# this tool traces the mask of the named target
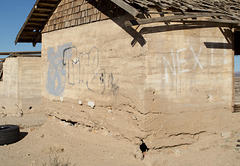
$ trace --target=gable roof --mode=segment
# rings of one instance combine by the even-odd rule
[[[26,42],[32,43],[35,47],[36,43],[41,43],[41,32],[45,25],[48,21],[52,14],[54,12],[61,0],[37,0],[32,9],[26,20],[18,34],[15,41],[15,44],[21,42],[28,43]]]
[[[128,13],[133,16],[133,20],[127,20],[124,25],[128,26],[147,24],[157,22],[178,22],[200,24],[204,24],[213,23],[224,26],[240,27],[240,0],[97,0],[99,1],[91,0],[81,0],[81,2],[84,1],[85,4],[93,2],[98,3],[101,1],[105,3],[110,1],[127,12]],[[44,27],[57,7],[61,0],[37,0],[27,19],[16,37],[15,44],[22,42],[29,42],[35,44],[41,42],[41,33]],[[74,2],[79,0],[64,0],[64,2]],[[151,14],[158,14],[158,17],[151,17]],[[200,20],[196,18],[201,18]],[[203,20],[202,18],[206,18]]]

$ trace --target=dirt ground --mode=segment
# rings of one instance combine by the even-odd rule
[[[60,120],[52,116],[49,116],[42,113],[37,113],[33,114],[27,114],[21,117],[4,117],[0,119],[0,124],[6,124],[8,123],[20,125],[21,136],[21,140],[18,142],[10,145],[0,146],[0,166],[35,166],[50,165],[50,161],[57,157],[60,160],[69,163],[69,165],[84,166],[91,166],[98,165],[108,166],[112,165],[147,166],[156,166],[160,165],[179,166],[217,166],[240,166],[240,148],[235,146],[240,143],[236,141],[240,138],[240,113],[232,113],[232,121],[225,127],[224,131],[217,131],[214,133],[203,133],[194,144],[188,145],[181,145],[174,147],[166,147],[162,149],[151,150],[151,149],[143,154],[141,151],[139,146],[128,140],[124,139],[117,139],[108,134],[102,134],[97,131],[71,124]]]

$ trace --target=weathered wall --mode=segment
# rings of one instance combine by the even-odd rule
[[[120,26],[121,20],[109,20],[43,34],[42,41],[43,79],[43,98],[57,101],[69,101],[65,104],[71,109],[65,111],[64,102],[56,110],[64,110],[58,116],[64,119],[69,118],[79,122],[86,118],[95,124],[113,131],[126,138],[130,139],[137,138],[145,139],[150,148],[160,148],[169,137],[173,140],[172,144],[180,143],[188,143],[194,141],[193,137],[216,127],[221,127],[222,119],[224,115],[231,112],[233,93],[233,73],[232,62],[233,54],[220,30],[216,28],[199,28],[161,32],[161,27],[156,27],[150,31],[145,30],[143,36],[146,41],[146,45],[132,44],[136,41],[125,31]],[[83,109],[77,104],[80,100],[85,106],[90,101],[94,101],[99,111],[92,112],[92,110],[76,112]],[[184,136],[191,139],[182,139],[182,132]],[[75,112],[70,110],[76,108]],[[111,118],[108,116],[111,111]]]
[[[18,60],[18,66],[19,64],[18,73],[18,80],[19,78],[18,85],[19,87],[18,92],[18,96],[21,108],[25,109],[26,110],[30,108],[28,107],[32,107],[41,102],[41,69],[42,71],[41,62],[41,57],[20,57]]]
[[[1,112],[8,114],[14,114],[21,110],[26,114],[29,109],[29,107],[33,107],[41,101],[41,57],[18,57],[16,58],[7,58],[3,64],[3,73],[4,71],[3,79],[0,83],[0,95],[1,99],[0,104],[1,108]]]
[[[17,103],[18,99],[18,59],[16,58],[7,58],[3,64],[3,79],[0,83],[1,87],[0,96],[1,94],[1,101],[3,105],[5,101],[11,99],[13,103]],[[6,104],[10,105],[10,103],[6,102]]]

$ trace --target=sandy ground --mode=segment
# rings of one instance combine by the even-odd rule
[[[68,165],[85,166],[110,166],[114,165],[119,166],[127,165],[132,166],[156,166],[160,165],[179,166],[229,166],[240,166],[240,148],[236,147],[238,138],[240,140],[240,113],[233,113],[232,121],[226,126],[225,130],[214,133],[203,133],[196,143],[189,145],[182,145],[175,147],[166,147],[162,149],[150,150],[144,154],[145,158],[142,158],[142,153],[139,147],[132,142],[124,139],[118,139],[114,138],[110,135],[104,135],[93,130],[72,125],[50,116],[49,116],[40,113],[25,115],[22,117],[5,117],[0,119],[0,124],[9,123],[19,124],[21,128],[21,140],[18,142],[10,145],[0,146],[0,166],[41,166],[45,164],[49,164],[51,159],[57,158],[62,161],[72,163]]]

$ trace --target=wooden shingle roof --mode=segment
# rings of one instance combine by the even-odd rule
[[[41,42],[41,36],[42,30],[46,27],[46,32],[70,27],[92,22],[92,20],[100,22],[102,13],[100,11],[99,6],[105,8],[107,3],[111,2],[131,15],[133,19],[125,21],[125,26],[129,26],[154,23],[157,22],[163,22],[167,24],[170,22],[175,22],[187,24],[212,24],[220,26],[229,26],[235,28],[240,28],[240,0],[37,0],[26,21],[17,36],[15,43],[22,42],[30,42],[34,45]],[[50,18],[59,4],[59,10],[53,18],[53,21]],[[95,13],[94,7],[97,9]]]

